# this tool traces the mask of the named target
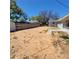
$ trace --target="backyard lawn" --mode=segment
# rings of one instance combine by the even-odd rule
[[[68,56],[69,52],[68,38],[69,40],[68,35],[69,34],[62,32],[52,32],[52,34],[51,35],[47,33],[49,28],[50,27],[44,26],[40,27],[39,27],[28,29],[22,30],[14,32],[11,32],[10,35],[11,35],[10,38],[11,48],[10,46],[11,52],[11,59],[68,59],[69,55]],[[54,27],[53,28],[54,30]]]

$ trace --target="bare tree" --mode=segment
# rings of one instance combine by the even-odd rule
[[[59,18],[58,14],[56,12],[48,11],[41,11],[39,14],[39,16],[42,18],[40,19],[43,24],[48,24],[48,22],[50,19],[50,17],[53,21],[53,19],[56,20]]]

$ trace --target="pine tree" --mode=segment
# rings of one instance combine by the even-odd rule
[[[27,20],[27,15],[20,9],[22,8],[20,8],[16,5],[16,1],[14,0],[10,0],[10,19],[15,22],[25,22],[26,18]]]

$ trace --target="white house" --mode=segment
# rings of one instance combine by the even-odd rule
[[[64,17],[59,19],[57,22],[58,24],[56,25],[60,28],[69,28],[69,15],[68,15],[64,16]]]
[[[50,19],[49,22],[49,26],[54,26],[60,28],[69,28],[69,15],[68,15],[64,16],[65,17],[58,19],[60,20],[56,20]]]

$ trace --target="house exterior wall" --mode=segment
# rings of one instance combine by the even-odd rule
[[[65,22],[64,25],[65,28],[69,28],[69,20]]]
[[[11,21],[10,22],[10,31],[15,31],[16,29],[15,23]]]
[[[52,26],[50,27],[54,26],[60,28],[65,28],[69,29],[69,16],[68,15],[58,20],[51,20],[50,18],[49,22],[49,26]]]
[[[56,20],[50,18],[48,22],[48,26],[52,27],[53,25],[55,28],[56,24],[55,20],[56,22]]]
[[[57,27],[61,29],[65,26],[64,25],[63,23],[59,23],[58,25],[57,23]]]
[[[49,26],[52,27],[52,26],[56,27],[57,25],[57,23],[55,22],[51,22],[53,21],[49,22]]]

